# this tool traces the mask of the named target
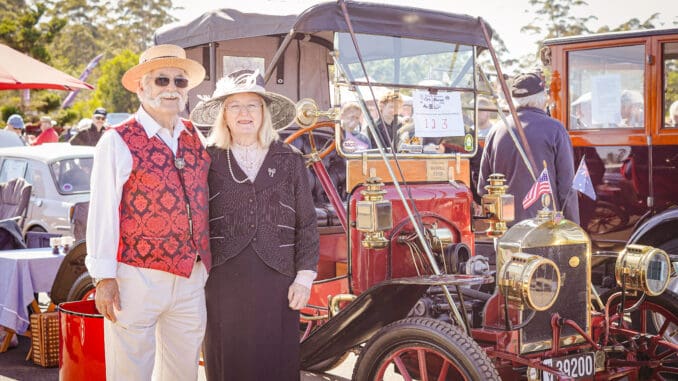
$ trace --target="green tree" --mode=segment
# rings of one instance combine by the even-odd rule
[[[152,39],[155,31],[162,26],[178,20],[169,13],[174,8],[171,0],[119,0],[115,6],[112,6],[108,24],[110,33],[114,33],[119,37],[116,42],[115,46],[119,48],[125,48],[140,52],[144,50],[153,43]]]
[[[121,83],[121,79],[124,73],[130,68],[138,63],[138,55],[129,50],[124,50],[112,59],[105,62],[101,67],[101,74],[98,80],[91,107],[87,112],[92,113],[95,107],[102,106],[106,108],[110,111],[121,112],[135,112],[139,105],[138,99],[136,95],[126,90]]]
[[[66,20],[58,17],[47,18],[47,22],[42,20],[48,7],[53,5],[51,1],[44,1],[31,6],[28,6],[19,1],[3,2],[3,7],[7,8],[0,23],[0,41],[17,50],[25,53],[43,62],[49,62],[51,57],[49,51],[48,46],[63,28],[66,24]]]
[[[638,18],[633,18],[625,22],[614,28],[610,28],[609,26],[602,26],[596,31],[597,33],[610,32],[624,31],[644,29],[652,29],[656,28],[655,24],[659,18],[660,13],[654,13],[648,18],[644,21],[641,22]]]
[[[107,43],[104,37],[105,35],[104,18],[100,16],[106,12],[106,7],[97,0],[60,0],[48,13],[49,17],[61,16],[69,21],[50,46],[51,51],[60,52],[58,57],[54,62],[55,66],[72,74],[79,75],[91,59],[101,53],[107,51]]]
[[[521,28],[521,32],[525,32],[539,35],[544,39],[584,34],[593,32],[586,24],[598,18],[594,16],[580,17],[572,16],[571,11],[577,7],[588,5],[584,0],[529,0],[529,4],[537,9],[533,11],[536,15],[535,19],[529,24]]]

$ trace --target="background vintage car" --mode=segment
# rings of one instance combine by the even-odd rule
[[[72,146],[67,143],[51,143],[38,146],[0,148],[0,182],[5,182],[17,177],[24,177],[33,187],[27,217],[24,226],[24,232],[33,231],[63,234],[71,235],[73,230],[71,219],[75,203],[88,202],[90,194],[90,178],[93,160],[94,147],[85,146]]]
[[[132,115],[128,113],[116,112],[111,112],[113,113],[108,113],[106,118],[106,122],[109,126],[113,126],[117,125],[131,117]]]

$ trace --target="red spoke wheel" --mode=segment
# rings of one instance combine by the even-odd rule
[[[432,381],[463,380],[471,381],[476,380],[501,381],[495,368],[483,349],[471,338],[454,326],[435,319],[418,317],[402,319],[383,328],[373,336],[361,353],[354,370],[353,380],[379,381],[392,379]]]
[[[621,298],[617,296],[611,303],[612,331],[610,339],[612,343],[625,346],[625,353],[621,356],[610,359],[612,364],[623,365],[626,360],[638,363],[639,380],[678,380],[678,326],[678,294],[668,290],[657,296],[647,296],[637,310],[624,314],[622,328],[628,330],[637,331],[637,333],[629,334],[614,330],[619,324],[618,308]],[[637,303],[637,297],[627,297],[625,303],[626,309]]]

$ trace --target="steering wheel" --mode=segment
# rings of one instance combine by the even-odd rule
[[[318,122],[308,127],[302,128],[295,132],[289,136],[284,140],[285,143],[290,144],[302,136],[308,133],[308,137],[311,148],[311,152],[310,155],[313,155],[318,152],[313,134],[313,131],[319,128],[326,127],[331,127],[334,131],[335,122],[331,121],[321,121],[323,122]],[[333,138],[328,140],[331,144],[325,144],[326,147],[322,147],[320,152],[318,154],[319,159],[321,160],[331,153],[336,147],[336,143]]]

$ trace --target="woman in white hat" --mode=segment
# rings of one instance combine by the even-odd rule
[[[319,245],[315,211],[305,165],[300,152],[278,140],[277,130],[288,126],[295,117],[294,103],[284,96],[265,91],[260,73],[244,70],[233,73],[219,81],[212,97],[198,104],[190,116],[194,123],[214,126],[208,141],[208,151],[212,159],[208,180],[210,191],[210,243],[214,263],[206,286],[207,324],[205,343],[205,365],[207,380],[299,380],[299,311],[308,300],[318,261]]]

